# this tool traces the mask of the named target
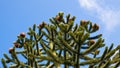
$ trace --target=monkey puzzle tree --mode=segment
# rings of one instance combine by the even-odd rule
[[[113,44],[109,47],[104,45],[104,39],[101,38],[102,34],[97,35],[93,36],[92,34],[99,30],[99,26],[96,24],[94,24],[90,21],[81,20],[80,23],[76,24],[74,23],[75,19],[75,17],[70,17],[70,14],[67,15],[65,19],[64,20],[64,15],[61,11],[59,14],[54,17],[50,19],[50,24],[43,22],[37,26],[34,24],[32,28],[30,26],[29,31],[28,33],[27,31],[27,35],[23,32],[18,36],[16,42],[15,40],[14,45],[13,47],[9,49],[10,56],[6,55],[8,54],[4,54],[4,58],[1,59],[4,68],[10,67],[8,68],[60,68],[62,64],[63,66],[64,64],[64,68],[68,68],[71,67],[76,68],[80,68],[81,66],[88,65],[88,68],[116,68],[120,66],[120,45],[113,49]],[[102,51],[104,53],[100,53],[99,54],[101,46],[102,47],[106,48]],[[18,58],[21,54],[22,58]],[[26,60],[21,60],[24,58]]]

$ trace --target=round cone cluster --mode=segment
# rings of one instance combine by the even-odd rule
[[[81,20],[80,22],[81,26],[83,26],[88,22],[85,20]]]
[[[14,46],[17,48],[21,47],[20,46],[20,44],[16,42],[15,41]]]
[[[58,14],[55,18],[56,20],[60,21],[61,19],[59,15]]]
[[[96,24],[94,24],[92,28],[95,30],[98,30],[99,28],[100,27]]]
[[[41,22],[43,23],[39,24],[38,28],[42,28],[47,24],[45,22]]]
[[[26,34],[23,32],[21,32],[20,35],[20,37],[25,38]]]
[[[88,42],[88,46],[91,45],[92,45],[96,42],[93,40],[89,40]]]
[[[9,53],[11,53],[15,50],[13,48],[9,48]]]

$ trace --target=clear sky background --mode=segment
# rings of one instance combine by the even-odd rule
[[[4,57],[3,56],[3,53],[8,53],[8,49],[13,46],[13,42],[17,39],[17,35],[21,32],[26,32],[28,31],[28,27],[32,26],[34,24],[38,24],[44,21],[48,23],[49,23],[49,18],[50,18],[56,15],[59,11],[63,11],[65,14],[65,15],[69,13],[73,16],[76,16],[76,23],[80,23],[78,22],[83,19],[86,20],[90,20],[94,23],[96,23],[100,25],[100,29],[98,33],[102,33],[103,34],[103,38],[105,38],[105,42],[108,46],[112,43],[116,44],[115,45],[114,47],[116,47],[119,43],[120,45],[120,8],[119,3],[120,5],[120,0],[58,0],[60,1],[56,0],[0,0],[0,58]],[[0,61],[0,65],[1,67],[1,63]]]

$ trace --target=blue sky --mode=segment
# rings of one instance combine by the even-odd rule
[[[120,18],[119,20],[120,12],[120,8],[119,6],[120,0],[83,0],[58,0],[60,1],[54,0],[33,0],[0,0],[0,42],[0,58],[4,57],[3,56],[3,53],[8,53],[8,49],[14,45],[12,43],[17,39],[17,35],[21,32],[26,32],[28,31],[28,27],[32,26],[34,24],[38,24],[43,21],[49,23],[49,18],[50,18],[56,15],[59,11],[63,11],[65,14],[65,15],[69,13],[74,16],[76,16],[76,23],[83,19],[86,20],[90,20],[94,23],[96,23],[100,25],[100,29],[98,33],[102,33],[103,34],[103,38],[105,38],[105,42],[108,46],[112,43],[116,43],[115,44],[116,47],[120,42]],[[1,62],[0,65],[1,67]]]

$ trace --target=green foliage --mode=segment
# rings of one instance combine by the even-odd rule
[[[4,54],[4,58],[1,59],[4,68],[10,67],[8,68],[60,68],[61,65],[64,65],[64,68],[67,68],[71,66],[74,68],[80,68],[81,66],[88,65],[88,68],[116,68],[120,66],[120,45],[113,49],[113,43],[108,49],[107,45],[106,48],[104,42],[104,39],[102,39],[102,34],[97,35],[95,36],[91,36],[92,34],[99,30],[99,26],[96,24],[94,24],[90,21],[81,20],[78,24],[75,24],[75,16],[71,17],[70,14],[67,15],[65,19],[64,18],[64,13],[60,12],[59,14],[54,17],[50,19],[50,24],[43,22],[37,26],[34,24],[32,28],[30,26],[29,31],[28,33],[27,31],[27,37],[26,34],[22,32],[20,34],[15,42],[13,47],[9,49],[9,52],[11,56],[6,55],[8,54]],[[105,48],[103,52],[104,53],[99,53],[101,47],[104,47],[105,47]],[[21,55],[23,58],[19,58],[18,59],[18,55]],[[22,59],[24,58],[26,60],[19,60]]]

